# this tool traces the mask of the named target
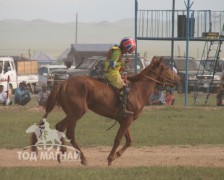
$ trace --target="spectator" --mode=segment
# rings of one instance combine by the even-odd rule
[[[4,93],[4,86],[2,85],[0,85],[0,104],[2,105],[6,105],[7,95],[5,91]]]
[[[2,85],[0,85],[0,104],[3,105],[11,105],[12,103],[12,102],[8,97],[7,99],[7,94],[4,90],[4,86]]]
[[[32,95],[27,86],[25,82],[24,81],[20,83],[18,88],[17,88],[15,92],[14,99],[15,104],[17,104],[23,106],[27,104],[27,103],[31,101],[31,97]]]
[[[73,61],[67,60],[66,59],[64,63],[68,70],[69,69],[71,68],[73,63],[71,62]]]
[[[169,106],[174,104],[175,99],[173,94],[172,91],[173,90],[166,90],[165,101],[167,106],[168,105]]]
[[[42,89],[37,95],[37,101],[39,105],[40,106],[44,106],[50,93],[51,92],[47,90],[47,86],[45,84],[44,86],[43,84]]]
[[[161,91],[157,88],[155,88],[154,92],[150,98],[149,103],[151,105],[164,105],[165,103],[165,99],[163,91]]]
[[[224,106],[224,90],[220,90],[217,94],[216,99],[217,106]]]

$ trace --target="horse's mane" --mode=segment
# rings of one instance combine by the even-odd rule
[[[141,79],[143,78],[141,77],[145,76],[143,75],[147,73],[145,73],[146,69],[146,68],[138,74],[130,76],[127,77],[128,80],[132,82],[139,81]]]
[[[132,82],[138,81],[144,77],[144,75],[146,75],[151,67],[153,66],[153,63],[149,63],[151,64],[144,69],[138,74],[132,76],[128,76],[128,80]]]
[[[161,57],[157,56],[154,56],[150,64],[138,74],[132,76],[128,76],[128,80],[132,82],[138,81],[143,78],[147,73],[148,75],[148,71],[151,69],[153,69],[153,65],[154,66],[156,62],[160,62]]]

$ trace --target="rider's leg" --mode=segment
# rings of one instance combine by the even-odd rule
[[[122,106],[122,110],[123,114],[129,115],[133,115],[133,112],[126,109],[127,104],[128,96],[130,89],[127,85],[124,85],[122,90],[120,94],[121,98]]]

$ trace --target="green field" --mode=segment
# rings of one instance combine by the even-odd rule
[[[222,180],[224,176],[224,170],[221,168],[206,168],[184,167],[148,167],[126,168],[90,168],[85,168],[6,168],[0,169],[1,179],[8,180],[14,179],[16,174],[16,179],[19,180],[29,179],[30,180],[40,179],[59,180],[63,179],[86,180],[124,180],[128,179],[133,180],[164,180],[168,179],[173,180]]]
[[[223,129],[224,125],[223,117],[224,111],[223,107],[217,107],[215,104],[215,95],[212,96],[207,106],[192,105],[192,100],[189,100],[189,107],[184,106],[184,95],[176,95],[175,105],[171,107],[159,107],[147,108],[143,112],[138,120],[133,123],[131,127],[134,147],[168,145],[204,145],[215,146],[224,144],[224,133]],[[2,168],[0,170],[1,177],[4,179],[12,179],[16,175],[18,179],[61,179],[66,177],[68,179],[154,179],[224,179],[224,169],[212,167],[159,167],[118,168],[99,168],[95,167],[71,168],[58,168],[24,167]],[[32,102],[25,107],[19,107],[15,106],[0,108],[0,121],[1,125],[0,138],[0,148],[6,148],[11,149],[24,147],[30,144],[30,135],[24,132],[31,124],[39,122],[44,113],[36,110],[36,103],[34,98]],[[79,122],[77,126],[77,141],[83,147],[106,146],[112,146],[115,135],[118,128],[118,123],[111,130],[106,131],[114,122],[90,112],[88,112]],[[48,120],[52,129],[56,123],[64,117],[64,113],[60,111],[54,111],[49,116]]]

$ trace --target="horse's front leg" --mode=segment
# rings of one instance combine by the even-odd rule
[[[108,159],[108,165],[111,165],[113,160],[115,160],[117,158],[115,154],[118,147],[119,146],[122,139],[122,138],[131,124],[132,120],[133,119],[125,119],[127,120],[122,120],[124,121],[120,123],[120,127],[114,140],[114,144],[110,153],[107,159]]]
[[[132,139],[131,138],[130,132],[130,128],[128,128],[125,133],[125,137],[126,141],[125,145],[118,151],[117,151],[115,155],[115,159],[121,156],[127,148],[131,146]]]

